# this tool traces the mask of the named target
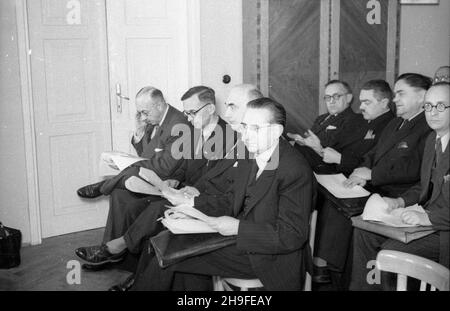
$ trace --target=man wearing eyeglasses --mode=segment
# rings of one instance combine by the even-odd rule
[[[192,257],[164,269],[160,268],[157,260],[153,253],[143,252],[140,261],[133,290],[160,290],[181,289],[174,287],[174,280],[183,276],[185,280],[182,290],[205,289],[196,287],[196,283],[188,280],[196,279],[199,275],[210,276],[214,275],[248,279],[259,278],[266,290],[302,290],[304,281],[305,263],[308,253],[304,250],[307,244],[310,213],[313,196],[313,183],[312,172],[303,156],[298,153],[284,140],[280,138],[286,122],[286,112],[281,105],[268,98],[259,98],[248,103],[242,126],[243,132],[242,138],[249,151],[255,154],[255,160],[239,160],[240,178],[236,179],[233,186],[234,192],[233,216],[209,217],[208,224],[224,236],[236,236],[236,244],[219,249],[206,254]],[[205,285],[211,286],[211,278]]]
[[[161,171],[170,170],[178,164],[174,161],[170,156],[170,148],[168,148],[177,137],[171,134],[172,128],[178,124],[187,124],[187,121],[181,112],[167,104],[161,91],[151,86],[141,88],[136,96],[136,114],[135,118],[136,128],[132,138],[131,143],[140,157],[151,159],[159,152],[159,160],[156,166],[161,166]],[[121,176],[108,180],[85,186],[77,190],[77,194],[81,197],[90,199],[98,197],[104,194],[109,194],[115,186]]]
[[[352,91],[350,87],[346,82],[338,80],[332,80],[325,85],[325,92],[324,101],[329,112],[319,116],[315,121],[312,127],[304,135],[288,133],[288,137],[294,139],[297,144],[296,148],[304,155],[315,172],[322,173],[335,173],[336,169],[333,164],[329,165],[323,160],[332,156],[331,153],[327,148],[332,148],[341,153],[340,145],[345,145],[348,138],[358,128],[355,126],[357,115],[350,106],[353,99]]]
[[[423,107],[427,123],[433,130],[426,140],[424,154],[421,169],[421,179],[417,184],[397,198],[383,197],[390,209],[399,209],[416,204],[422,205],[426,213],[421,213],[413,211],[404,211],[401,215],[403,222],[411,225],[432,226],[437,232],[411,242],[407,244],[359,229],[355,230],[354,240],[355,244],[354,249],[352,282],[351,289],[356,290],[375,290],[380,289],[380,285],[369,285],[366,281],[367,270],[366,266],[369,261],[375,259],[378,252],[383,249],[394,250],[409,253],[430,259],[449,267],[449,245],[450,211],[449,193],[450,189],[449,160],[449,126],[450,120],[449,105],[449,82],[438,82],[427,91]],[[391,276],[382,273],[381,288],[395,290]]]

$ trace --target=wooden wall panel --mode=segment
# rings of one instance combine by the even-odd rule
[[[269,5],[269,92],[270,96],[284,105],[288,114],[288,123],[287,130],[296,132],[303,131],[311,126],[318,113],[319,75],[320,69],[319,65],[320,43],[320,1],[298,0],[270,0]]]

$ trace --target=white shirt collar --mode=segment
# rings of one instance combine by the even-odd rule
[[[437,139],[441,138],[442,152],[445,152],[445,150],[449,142],[450,136],[450,132],[447,132],[447,134],[441,137],[439,137],[437,134],[436,141]]]
[[[258,173],[260,174],[264,170],[274,151],[277,147],[279,143],[277,140],[277,143],[265,151],[258,155],[255,155],[255,159],[258,166]]]
[[[167,115],[169,109],[169,105],[167,103],[167,106],[162,118],[158,125],[161,126],[162,126],[162,124],[164,121]]]
[[[213,115],[211,118],[211,122],[202,129],[202,133],[204,141],[208,141],[207,140],[211,135],[217,125],[219,118],[217,115]]]
[[[408,119],[408,121],[410,121],[414,119],[416,117],[424,111],[422,110],[420,110],[420,111]]]

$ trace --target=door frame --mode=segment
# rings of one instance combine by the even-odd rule
[[[28,195],[28,211],[30,226],[30,241],[31,245],[37,245],[42,243],[41,215],[40,211],[39,194],[39,188],[37,163],[36,140],[32,86],[31,63],[31,53],[29,37],[28,17],[27,8],[27,0],[15,0],[16,9],[17,31],[17,40],[19,55],[22,109],[24,133],[26,170],[27,182],[26,188]],[[189,81],[190,85],[200,85],[202,80],[201,73],[201,39],[200,8],[200,0],[191,0],[187,2],[187,42],[189,53],[188,59]]]

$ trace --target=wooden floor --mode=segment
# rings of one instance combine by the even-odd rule
[[[19,267],[7,270],[0,270],[0,291],[16,290],[35,291],[102,291],[106,290],[113,285],[122,282],[129,274],[129,272],[115,269],[95,272],[91,272],[81,271],[81,284],[77,284],[71,285],[67,283],[66,277],[70,269],[67,269],[67,263],[71,260],[79,260],[74,251],[77,247],[97,244],[102,241],[103,229],[94,230],[66,235],[45,239],[41,245],[25,247],[21,249],[21,264]]]

